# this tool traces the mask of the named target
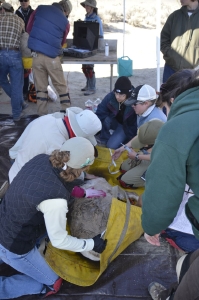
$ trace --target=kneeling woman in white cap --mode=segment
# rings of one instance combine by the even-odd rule
[[[49,238],[53,246],[60,249],[78,252],[94,250],[99,253],[103,252],[106,246],[106,242],[99,235],[91,239],[78,239],[67,234],[66,227],[66,215],[68,211],[68,207],[67,203],[70,199],[71,192],[75,190],[75,179],[79,177],[80,173],[85,170],[92,164],[95,158],[93,145],[87,140],[81,137],[74,137],[64,143],[60,150],[56,150],[50,155],[42,154],[38,155],[28,162],[20,171],[14,179],[2,200],[0,207],[0,259],[21,273],[10,277],[0,277],[1,295],[1,299],[10,299],[29,294],[44,294],[49,295],[57,292],[61,285],[62,280],[48,265],[35,246],[36,240],[47,230]],[[106,196],[104,192],[95,190],[94,195],[98,197]],[[93,197],[93,191],[84,190],[85,197]]]

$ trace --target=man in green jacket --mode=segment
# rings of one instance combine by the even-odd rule
[[[199,7],[198,0],[180,0],[182,7],[170,14],[161,32],[161,51],[163,55],[165,62],[163,77],[163,82],[166,82],[169,77],[175,72],[182,69],[192,69],[199,65],[199,53],[198,49],[199,45]]]

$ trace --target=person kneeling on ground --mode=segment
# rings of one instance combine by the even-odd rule
[[[72,107],[67,109],[65,115],[60,113],[50,114],[38,118],[30,123],[26,128],[23,133],[13,147],[9,149],[9,153],[11,160],[15,160],[9,172],[9,178],[10,184],[14,178],[23,166],[31,159],[35,156],[43,153],[47,154],[51,154],[55,149],[60,149],[63,143],[67,140],[74,137],[79,136],[86,138],[91,141],[91,142],[95,147],[97,143],[94,136],[97,132],[101,130],[102,125],[98,117],[91,111],[87,110],[83,110],[77,107]]]
[[[14,179],[2,200],[0,207],[0,259],[21,273],[8,277],[0,276],[1,295],[1,299],[9,299],[31,294],[46,294],[46,296],[56,293],[60,288],[62,280],[49,266],[39,252],[35,245],[37,240],[46,230],[53,246],[60,249],[78,252],[94,250],[99,253],[104,252],[106,245],[106,240],[103,240],[99,235],[91,239],[79,239],[69,235],[66,230],[66,215],[68,211],[68,203],[73,192],[75,190],[76,180],[82,171],[86,170],[88,166],[92,164],[95,158],[93,145],[87,140],[81,137],[75,137],[65,142],[62,146],[60,150],[55,150],[51,155],[41,154],[35,157],[26,164]],[[88,189],[84,191],[84,196],[88,198],[97,197],[103,197],[107,194],[100,190]]]
[[[130,98],[126,100],[124,104],[128,107],[130,106],[134,109],[136,114],[137,114],[137,128],[138,128],[145,123],[153,119],[157,119],[163,122],[166,122],[167,118],[160,108],[156,106],[156,93],[155,89],[150,86],[146,84],[137,87],[133,90]],[[113,157],[114,160],[118,159],[122,153],[125,149],[124,146],[123,146],[115,150]],[[130,140],[126,145],[126,146],[131,147],[131,142],[134,140]]]
[[[108,94],[104,98],[97,108],[96,114],[102,122],[102,131],[101,129],[99,144],[103,144],[112,149],[117,149],[121,143],[125,143],[131,139],[137,134],[136,115],[134,109],[131,107],[126,107],[124,104],[127,98],[129,98],[133,87],[128,77],[123,76],[118,78],[115,84],[114,90]],[[114,131],[111,135],[110,131]]]
[[[154,144],[159,131],[164,124],[162,121],[154,119],[144,124],[139,128],[137,137],[132,140],[131,146],[128,153],[128,159],[123,162],[119,170],[123,173],[116,179],[118,179],[122,187],[127,188],[134,188],[141,187],[145,185],[145,181],[141,178],[144,173],[147,169],[150,163],[150,159],[152,148]],[[141,149],[137,152],[132,149]]]

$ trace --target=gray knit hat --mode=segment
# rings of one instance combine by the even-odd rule
[[[80,3],[85,9],[85,5],[87,5],[94,8],[97,8],[97,1],[95,0],[87,0],[85,1]]]
[[[72,5],[70,1],[71,0],[63,0],[59,2],[59,6],[60,4],[63,9],[64,11],[65,12],[69,14],[71,13],[72,9]]]

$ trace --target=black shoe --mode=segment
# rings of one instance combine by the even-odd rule
[[[82,91],[87,91],[88,89],[86,85],[85,87],[80,90]]]
[[[96,90],[86,90],[86,92],[84,94],[85,96],[95,94],[96,92]]]

